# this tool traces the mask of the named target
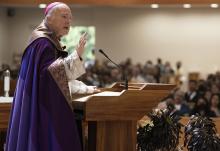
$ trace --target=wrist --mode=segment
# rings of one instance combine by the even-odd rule
[[[78,56],[81,61],[83,60],[80,53],[76,50]]]

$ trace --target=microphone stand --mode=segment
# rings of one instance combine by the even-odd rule
[[[104,56],[118,68],[122,71],[122,79],[124,80],[124,84],[125,90],[128,90],[128,81],[127,76],[125,72],[126,71],[123,71],[122,67],[117,64],[113,61],[106,55],[102,49],[99,49],[99,52]]]

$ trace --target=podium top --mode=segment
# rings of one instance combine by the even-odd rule
[[[173,84],[168,84],[156,83],[128,83],[128,90],[171,90],[175,88],[177,86]],[[114,83],[111,87],[111,88],[116,89],[123,89],[125,88],[124,83],[120,82],[116,82],[118,83]]]
[[[176,85],[164,84],[158,84],[136,83],[129,83],[128,90],[124,90],[124,86],[119,83],[115,83],[111,88],[103,89],[104,90],[100,93],[89,95],[82,97],[80,97],[73,99],[73,106],[75,109],[79,107],[84,110],[85,114],[85,120],[90,121],[100,121],[121,120],[138,120],[153,108],[156,107],[160,100],[167,96],[170,92]]]

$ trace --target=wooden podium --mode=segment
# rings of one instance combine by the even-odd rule
[[[77,108],[81,107],[84,111],[84,119],[88,124],[88,151],[135,151],[136,149],[137,121],[145,115],[152,110],[152,108],[156,107],[160,100],[167,96],[170,92],[175,86],[169,84],[135,83],[129,84],[128,90],[124,90],[122,83],[115,83],[111,88],[105,89],[100,93],[93,95],[78,98],[73,100],[73,106]]]

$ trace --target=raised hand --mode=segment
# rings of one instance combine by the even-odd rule
[[[76,50],[79,56],[81,57],[84,51],[84,48],[86,43],[87,37],[87,33],[85,32],[81,37],[78,44],[76,48]]]

